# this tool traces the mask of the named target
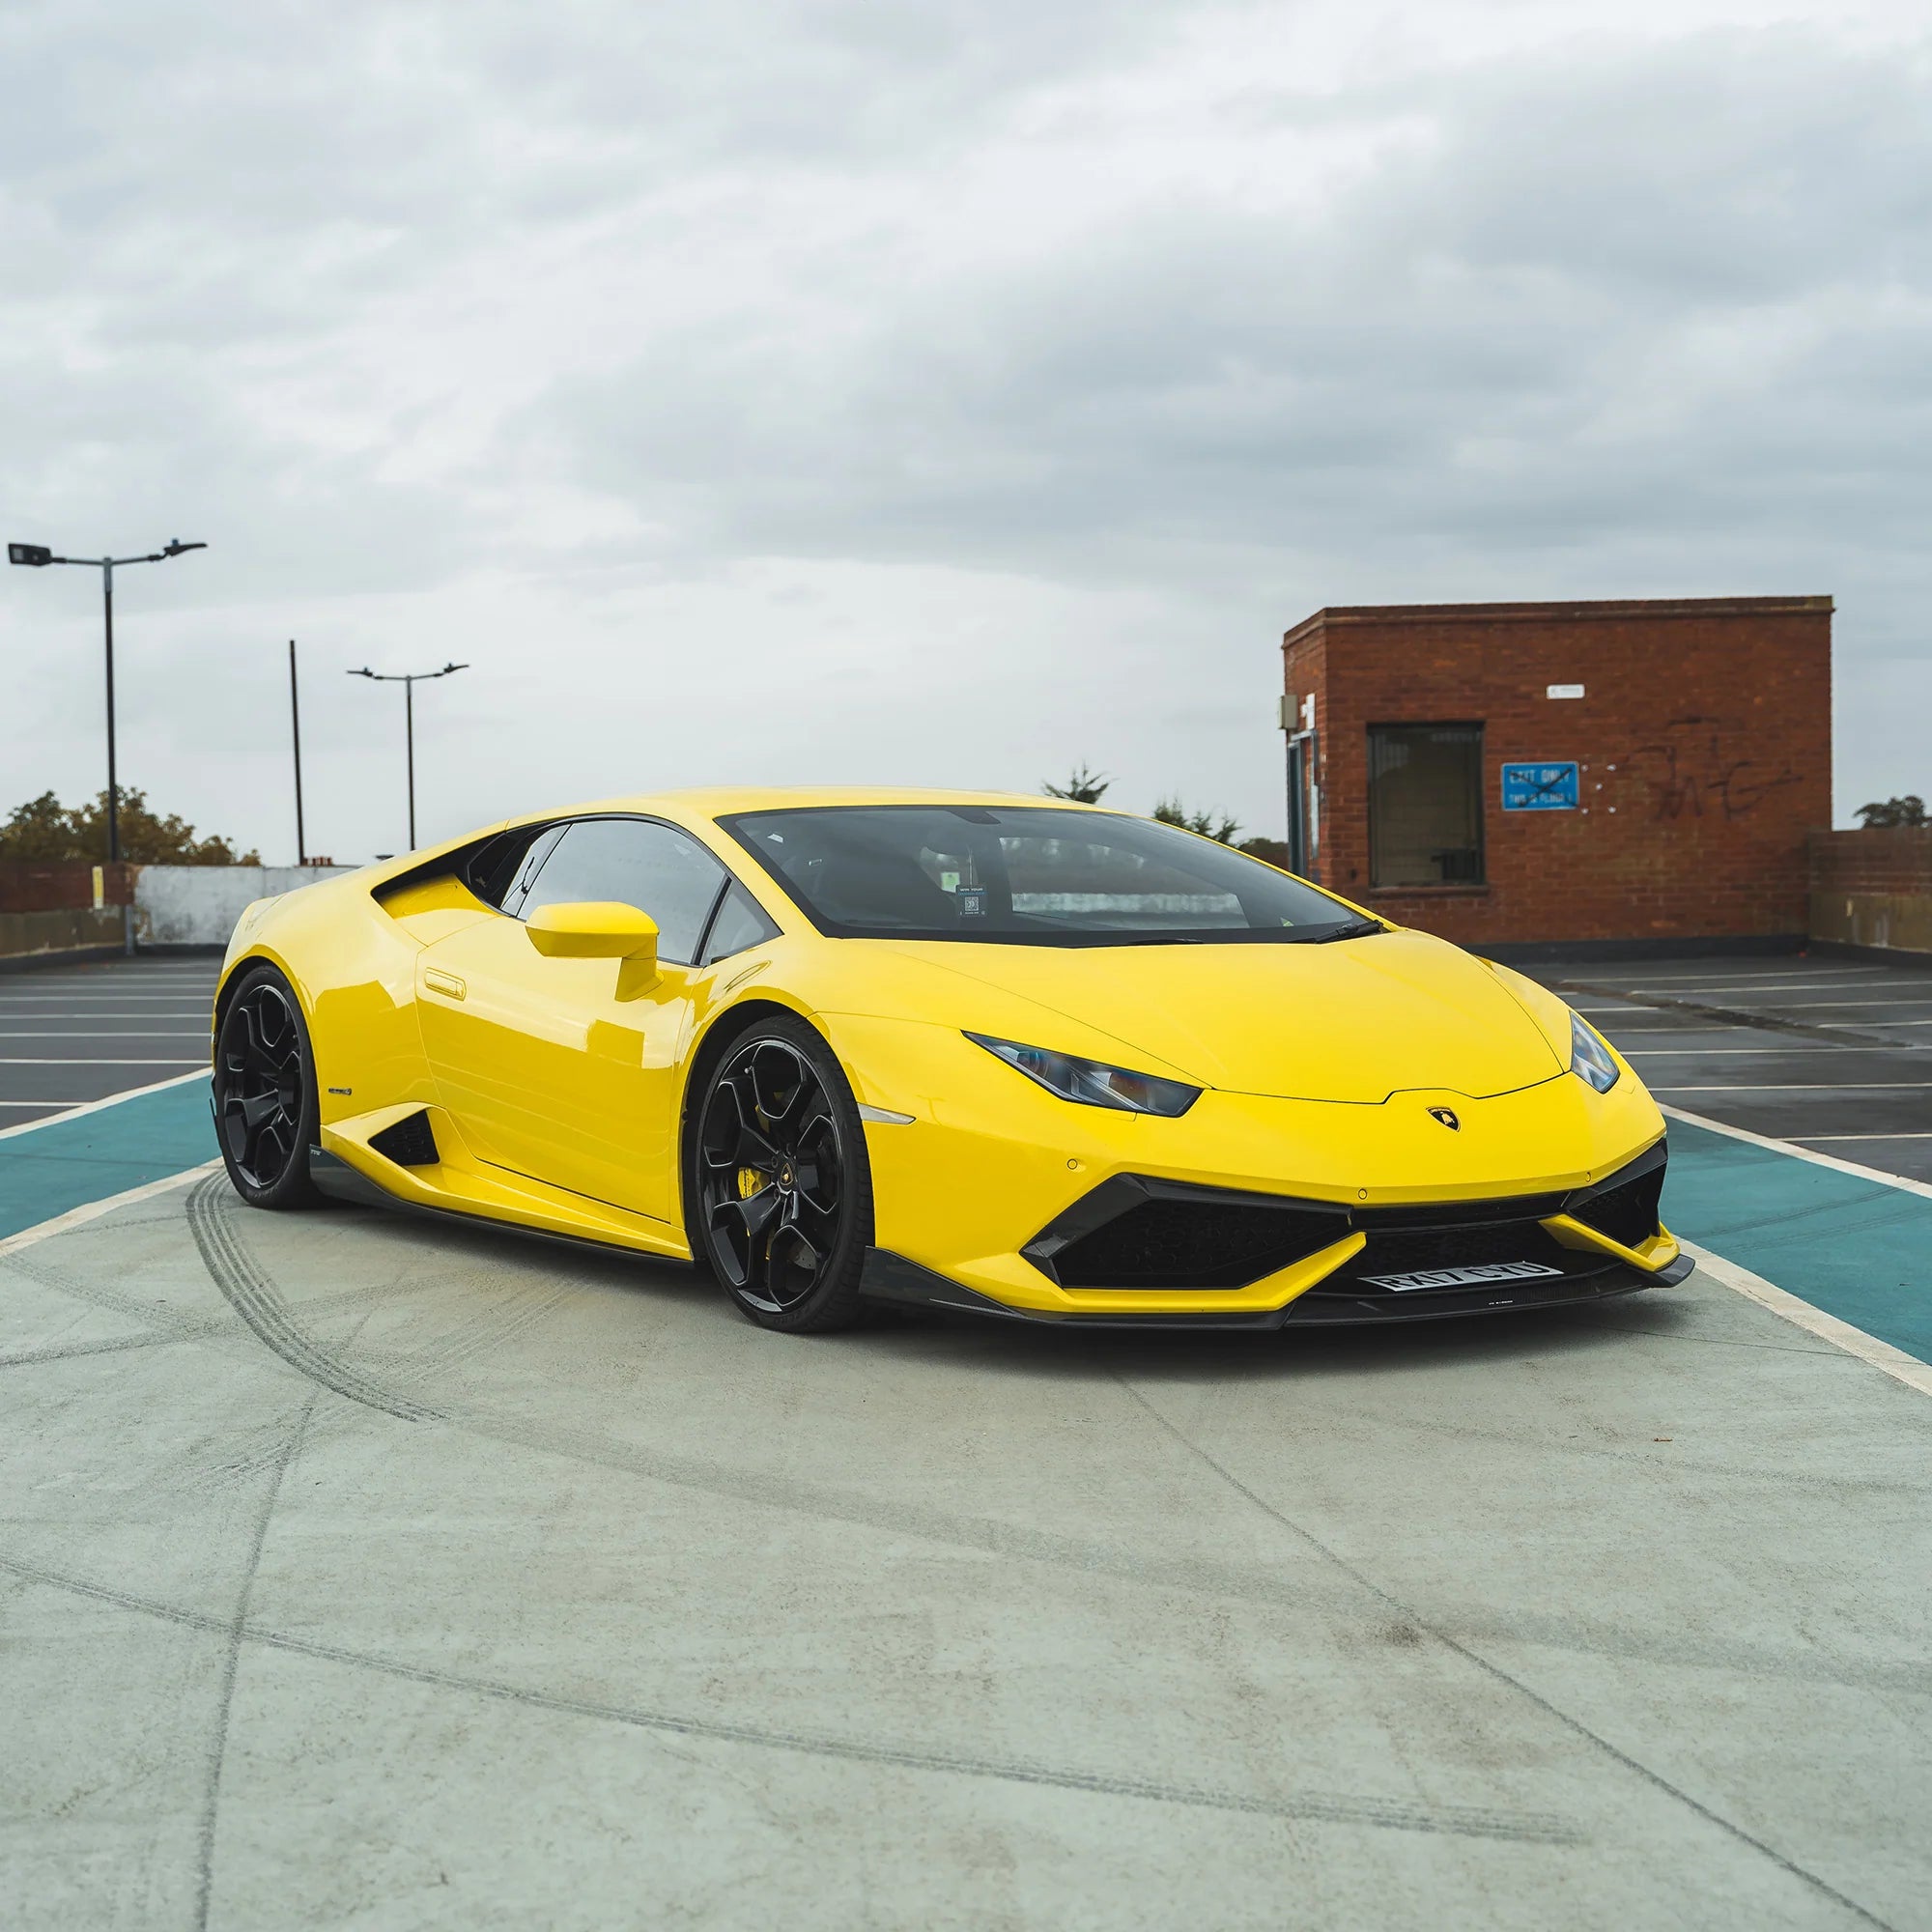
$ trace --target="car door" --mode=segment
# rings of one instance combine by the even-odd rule
[[[675,1099],[678,1068],[711,976],[697,961],[703,938],[730,880],[724,866],[687,834],[661,821],[614,816],[571,821],[526,868],[497,918],[479,922],[425,949],[418,965],[418,998],[425,1046],[443,1104],[478,1158],[555,1186],[662,1220],[673,1218],[677,1197]],[[659,927],[659,972],[642,987],[621,960],[543,957],[532,944],[524,921],[541,906],[612,900],[648,912]]]

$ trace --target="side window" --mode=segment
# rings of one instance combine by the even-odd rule
[[[707,965],[778,936],[779,929],[741,884],[733,880],[720,906],[705,945],[702,963]]]
[[[722,865],[688,836],[668,826],[634,819],[579,820],[565,827],[516,911],[522,919],[548,905],[609,900],[638,906],[659,924],[659,956],[673,963],[692,963],[707,921],[727,876]]]
[[[465,869],[464,880],[473,894],[486,904],[511,912],[553,840],[554,826],[522,827],[498,836],[472,855]]]

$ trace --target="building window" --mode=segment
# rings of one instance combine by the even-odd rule
[[[1482,728],[1481,724],[1374,724],[1369,727],[1369,812],[1371,886],[1380,888],[1481,884],[1484,879],[1482,822]]]

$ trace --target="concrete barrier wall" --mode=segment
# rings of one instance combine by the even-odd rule
[[[97,912],[91,909],[47,909],[32,911],[0,911],[0,970],[98,952],[119,952],[123,943],[123,911],[118,907]]]
[[[242,910],[255,899],[279,895],[355,868],[312,867],[293,867],[146,866],[137,869],[134,886],[136,942],[143,947],[224,948]]]
[[[1899,952],[1932,953],[1932,828],[1899,827],[1814,833],[1810,840],[1810,935],[1813,939]]]

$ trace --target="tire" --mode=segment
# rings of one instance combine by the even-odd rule
[[[802,1021],[768,1016],[742,1029],[718,1058],[704,1083],[686,1150],[686,1221],[695,1260],[709,1267],[738,1310],[758,1325],[788,1334],[826,1333],[850,1326],[863,1315],[859,1278],[872,1236],[871,1187],[864,1132],[850,1086],[824,1038]]]
[[[309,1151],[318,1131],[319,1101],[313,1051],[298,999],[280,970],[265,962],[245,970],[224,1013],[215,1045],[213,1095],[217,1139],[231,1183],[249,1206],[275,1210],[310,1205],[320,1198],[309,1172]]]

